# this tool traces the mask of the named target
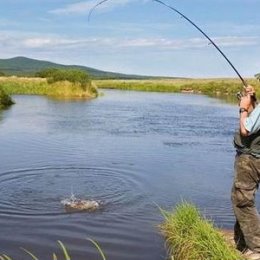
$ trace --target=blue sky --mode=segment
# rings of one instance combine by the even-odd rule
[[[136,74],[191,77],[236,77],[235,73],[213,46],[193,27],[177,14],[151,0],[111,0],[94,11],[89,22],[88,17],[89,9],[99,1],[93,0],[0,0],[0,58],[8,58],[18,56],[24,56],[37,59],[47,60],[59,63],[83,65],[109,71]],[[229,58],[241,74],[246,77],[252,77],[260,71],[260,0],[165,0],[166,3],[173,6],[186,15],[204,30],[218,45]]]

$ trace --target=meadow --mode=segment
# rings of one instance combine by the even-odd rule
[[[204,94],[209,96],[222,97],[234,97],[236,93],[243,90],[243,88],[240,79],[224,78],[219,78],[213,79],[163,79],[141,80],[96,80],[95,83],[99,89],[100,88],[116,89],[125,90],[145,91],[162,92],[191,93]],[[252,78],[246,81],[256,87],[257,95],[260,95],[260,82],[256,79]]]

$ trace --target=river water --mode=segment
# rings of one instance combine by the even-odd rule
[[[237,107],[206,96],[186,94],[168,94],[104,90],[104,96],[90,101],[61,101],[39,96],[13,96],[16,104],[0,114],[0,189],[1,193],[0,206],[0,254],[5,253],[18,260],[32,259],[19,248],[25,247],[43,260],[51,259],[52,253],[56,252],[59,258],[61,251],[57,243],[59,239],[66,245],[73,260],[102,259],[88,238],[98,241],[108,260],[158,260],[167,258],[164,242],[157,225],[163,221],[158,205],[164,209],[170,210],[179,202],[184,199],[196,204],[205,215],[214,221],[217,226],[231,229],[234,221],[230,200],[230,189],[232,184],[234,152],[232,142],[232,137],[238,121]],[[102,201],[102,207],[94,212],[66,213],[60,200],[70,197],[71,193],[80,198],[88,198]]]

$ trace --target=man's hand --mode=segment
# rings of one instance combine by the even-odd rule
[[[253,86],[249,85],[248,85],[245,90],[245,96],[242,96],[240,102],[239,106],[241,107],[239,108],[243,108],[249,111],[252,111],[254,106],[252,96],[256,95],[255,94],[255,90]]]
[[[241,110],[240,117],[240,131],[241,135],[246,136],[249,134],[249,133],[245,127],[245,121],[248,116],[248,112],[249,113],[253,110],[254,106],[254,101],[252,97],[253,96],[255,95],[255,88],[250,85],[248,85],[245,90],[246,94],[246,95],[241,97],[240,103],[239,106],[244,109],[243,112]]]
[[[253,95],[255,94],[255,90],[253,86],[249,85],[248,85],[245,90],[246,94]]]
[[[252,102],[251,95],[249,94],[245,95],[247,96],[242,96],[240,102],[239,106],[241,107],[239,108],[243,108],[249,111],[249,108],[250,110],[252,106]]]

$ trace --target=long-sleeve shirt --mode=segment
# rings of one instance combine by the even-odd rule
[[[250,135],[259,131],[260,129],[260,104],[255,107],[255,108],[246,119],[244,123],[244,125],[246,129],[249,133],[249,135]]]
[[[243,136],[240,132],[240,130],[236,131],[234,138],[234,145],[236,149],[239,154],[249,154],[255,156],[255,157],[260,159],[260,105],[259,105],[255,107],[255,108],[248,116],[244,121],[244,126],[248,132],[248,136]]]

